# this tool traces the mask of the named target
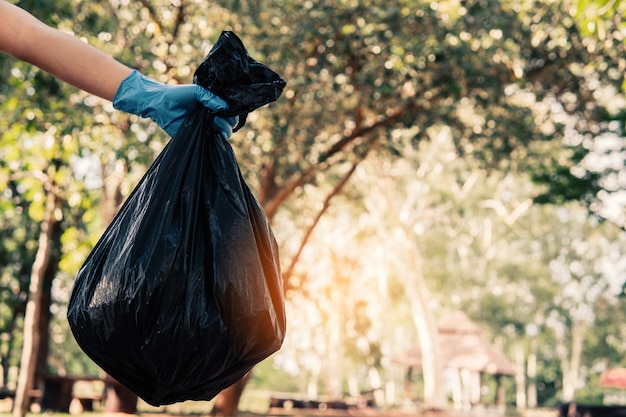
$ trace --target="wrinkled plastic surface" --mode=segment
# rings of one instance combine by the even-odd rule
[[[279,349],[284,338],[285,322],[283,294],[277,245],[264,212],[243,179],[230,144],[213,130],[213,114],[200,107],[191,113],[133,191],[88,257],[77,275],[68,308],[68,318],[72,332],[81,348],[105,371],[150,404],[157,406],[187,400],[208,400],[239,379],[256,364]],[[257,96],[257,102],[246,99],[239,111],[247,112],[278,98],[279,92],[271,96]],[[235,105],[239,92],[228,97]]]
[[[229,105],[229,110],[217,113],[223,117],[234,116],[239,116],[239,123],[234,130],[240,129],[245,123],[247,114],[261,106],[276,100],[281,94],[286,82],[277,74],[265,65],[258,62],[249,56],[241,40],[232,32],[224,31],[203,62],[196,70],[194,74],[194,83],[208,89],[226,101]]]

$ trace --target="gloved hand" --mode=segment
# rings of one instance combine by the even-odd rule
[[[120,85],[113,100],[113,105],[115,109],[150,118],[154,121],[172,137],[181,126],[187,115],[199,103],[212,111],[228,110],[228,104],[219,97],[202,87],[194,84],[178,85],[167,85],[147,77],[134,70]],[[238,121],[238,117],[221,118],[216,116],[215,125],[225,138],[229,138]]]

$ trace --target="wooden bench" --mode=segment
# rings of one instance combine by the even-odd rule
[[[356,407],[353,405],[349,404],[342,400],[319,401],[317,400],[305,400],[289,397],[282,397],[272,396],[270,399],[270,409],[284,409],[286,410],[297,409],[338,410],[347,410]]]
[[[99,380],[77,380],[74,384],[72,392],[72,401],[70,404],[70,414],[78,414],[84,412],[94,411],[94,404],[102,404],[105,399],[105,392],[106,388],[105,381]]]
[[[70,409],[74,413],[79,413],[85,411],[93,411],[95,403],[104,401],[105,384],[119,384],[118,382],[109,377],[81,376],[71,376],[45,375],[43,378],[44,384],[39,397],[41,409],[44,410],[69,413]]]

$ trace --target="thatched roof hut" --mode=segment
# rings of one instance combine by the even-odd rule
[[[515,372],[513,366],[506,356],[485,338],[479,326],[471,320],[462,312],[456,312],[439,323],[439,340],[444,366],[453,369],[466,369],[477,372],[498,375],[514,375]],[[392,359],[397,363],[410,367],[421,368],[421,353],[419,344]]]

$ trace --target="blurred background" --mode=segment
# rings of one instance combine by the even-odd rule
[[[187,83],[223,29],[236,31],[253,57],[279,72],[288,83],[280,100],[250,114],[246,126],[230,138],[245,178],[265,209],[280,245],[288,318],[287,337],[281,350],[258,366],[239,387],[202,406],[203,413],[234,415],[239,410],[265,411],[269,407],[365,407],[413,412],[430,409],[510,411],[557,407],[560,403],[625,404],[626,396],[617,377],[606,383],[607,371],[626,367],[626,132],[626,2],[619,0],[57,0],[24,0],[16,3],[47,23],[75,35],[147,75],[167,83]],[[78,382],[107,383],[106,376],[79,350],[64,317],[75,273],[125,198],[170,138],[151,121],[115,111],[110,103],[85,94],[24,63],[0,56],[0,383],[2,395],[10,398],[24,386],[35,410],[66,409],[80,396]],[[145,406],[119,388],[107,389],[107,410],[136,412]],[[82,395],[104,401],[101,393]]]

